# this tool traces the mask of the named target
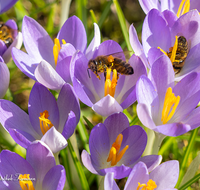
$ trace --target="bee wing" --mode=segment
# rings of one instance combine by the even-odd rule
[[[134,52],[128,51],[122,51],[120,52],[113,53],[105,56],[107,56],[107,57],[111,55],[114,57],[116,57],[123,60],[128,60],[130,58],[130,54]]]

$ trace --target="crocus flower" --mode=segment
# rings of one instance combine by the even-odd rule
[[[0,0],[0,13],[1,15],[4,11],[5,12],[11,8],[18,0],[5,0],[7,1],[3,0]]]
[[[151,170],[161,161],[161,157],[157,155],[153,155],[147,156],[140,158],[146,146],[147,136],[144,130],[139,126],[135,125],[129,127],[129,123],[127,118],[122,112],[116,113],[110,116],[105,120],[103,124],[101,122],[93,128],[90,135],[89,141],[90,155],[87,151],[83,150],[81,157],[84,165],[89,171],[95,174],[104,176],[107,172],[114,172],[114,178],[119,179],[123,178],[128,176],[133,166],[142,159],[148,165],[148,169]]]
[[[94,111],[103,116],[108,116],[112,114],[117,112],[121,112],[136,101],[135,90],[135,85],[138,79],[142,75],[146,75],[146,69],[143,63],[138,56],[132,55],[128,62],[133,69],[134,74],[128,75],[118,74],[115,68],[112,73],[108,67],[105,72],[97,72],[97,76],[92,70],[92,65],[91,67],[88,65],[89,61],[85,55],[81,52],[76,52],[72,60],[71,66],[72,80],[73,86],[76,93],[80,100],[85,104],[92,108]],[[103,56],[110,55],[112,61],[117,54],[120,54],[121,60],[125,60],[122,49],[117,42],[111,40],[107,40],[100,44],[97,50],[94,51],[93,60],[98,56]],[[104,61],[101,61],[102,68],[106,69],[106,63],[104,66]],[[119,63],[119,67],[124,69],[125,65]],[[107,73],[106,78],[103,74]],[[95,59],[92,63],[96,63]]]
[[[18,28],[16,22],[13,20],[9,20],[5,23],[1,23],[0,26],[1,33],[0,34],[0,57],[2,57],[5,63],[9,62],[11,58],[11,51],[13,47],[20,49],[22,44],[22,33],[18,31]],[[6,0],[5,2],[7,2]]]
[[[58,98],[57,103],[54,97],[42,84],[36,83],[33,87],[30,94],[29,103],[28,109],[29,115],[22,110],[15,104],[7,100],[0,100],[0,110],[1,116],[0,121],[2,125],[10,134],[15,141],[20,145],[26,149],[30,143],[35,140],[40,140],[46,143],[54,153],[55,153],[67,146],[67,139],[72,135],[79,120],[80,116],[80,109],[78,100],[75,96],[72,88],[69,84],[65,84],[61,90]]]
[[[45,144],[41,142],[36,141],[27,147],[26,160],[17,154],[12,152],[8,150],[3,150],[0,155],[0,170],[1,180],[0,184],[1,190],[5,189],[8,190],[18,190],[30,189],[35,190],[39,189],[48,190],[62,190],[64,187],[66,176],[64,167],[61,165],[56,165],[55,159],[52,153],[49,148],[45,146]]]
[[[163,163],[155,168],[154,170],[149,173],[149,172],[146,165],[142,162],[137,163],[133,168],[127,180],[125,185],[124,190],[141,190],[145,189],[154,190],[175,190],[175,186],[177,182],[179,174],[179,165],[178,161],[174,160],[170,161],[168,161]],[[114,173],[111,172],[106,174],[104,181],[104,189],[107,190],[111,190],[109,189],[115,190],[119,190],[119,188],[116,183],[114,179]]]
[[[157,133],[162,134],[168,136],[178,136],[183,134],[199,126],[200,122],[199,113],[200,115],[200,109],[196,107],[200,100],[200,83],[199,85],[200,76],[198,73],[194,72],[188,75],[175,85],[174,78],[174,73],[172,65],[168,57],[163,55],[154,62],[150,70],[149,74],[149,78],[142,76],[138,81],[136,87],[136,92],[138,104],[137,107],[137,113],[140,120],[145,126],[153,130]]]
[[[33,19],[29,17],[25,16],[23,20],[22,27],[22,33],[24,44],[27,54],[13,47],[12,53],[13,59],[18,68],[23,72],[29,77],[39,82],[48,88],[55,90],[60,90],[65,83],[71,83],[70,74],[70,64],[71,58],[75,51],[78,50],[88,55],[92,54],[92,52],[95,48],[100,42],[100,34],[98,26],[95,23],[95,36],[88,48],[86,50],[87,42],[86,33],[83,25],[79,18],[75,16],[70,17],[64,24],[58,34],[57,38],[55,38],[54,43],[48,34],[42,26]]]
[[[183,14],[186,12],[190,11],[188,10],[197,9],[199,12],[200,10],[200,2],[195,0],[167,0],[163,1],[155,0],[139,0],[139,2],[143,10],[146,14],[152,9],[156,9],[160,11],[169,10],[178,15]]]
[[[200,47],[200,37],[199,39],[200,31],[200,23],[199,14],[197,10],[192,10],[178,18],[172,12],[168,11],[161,12],[153,8],[147,15],[144,21],[142,33],[142,48],[141,48],[134,29],[132,25],[130,29],[131,43],[134,50],[145,59],[144,53],[148,59],[148,63],[150,68],[155,59],[156,59],[163,53],[167,54],[170,58],[171,62],[173,63],[176,74],[175,80],[178,81],[188,74],[195,71],[198,72],[200,71],[200,65],[198,60],[200,59],[199,49]],[[185,38],[187,46],[184,50],[185,54],[178,58],[180,46],[179,37]],[[175,70],[177,62],[182,65],[182,66],[178,72]]]
[[[0,98],[3,98],[6,93],[7,90],[9,86],[10,77],[10,73],[8,68],[6,64],[2,62],[0,62]]]

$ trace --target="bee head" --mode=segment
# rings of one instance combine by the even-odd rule
[[[94,60],[90,60],[88,63],[88,69],[92,70],[92,72],[96,72],[97,70],[97,62]]]

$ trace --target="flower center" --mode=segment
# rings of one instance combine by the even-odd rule
[[[190,8],[190,0],[182,0],[179,6],[177,13],[177,17],[179,17],[188,12]]]
[[[61,46],[58,38],[55,38],[54,40],[53,53],[54,57],[55,65],[57,65],[58,56],[61,49]],[[62,43],[65,44],[66,44],[65,40],[63,38]]]
[[[107,162],[110,162],[111,160],[111,166],[113,166],[117,164],[121,159],[125,153],[126,151],[129,147],[128,145],[125,146],[123,150],[120,151],[121,145],[123,139],[123,135],[121,134],[120,133],[117,137],[115,142],[113,143],[109,153],[109,155],[107,159]]]
[[[173,88],[169,87],[166,92],[164,102],[162,113],[162,115],[161,122],[162,120],[163,124],[165,124],[171,119],[174,114],[177,107],[180,101],[180,96],[178,96],[176,97],[173,92],[172,94],[172,89]]]
[[[138,186],[136,190],[153,190],[157,187],[156,183],[152,180],[151,179],[147,182],[147,186],[146,184],[140,184],[138,181]]]
[[[45,110],[45,111],[40,113],[40,118],[39,116],[40,123],[40,127],[43,134],[44,135],[53,125],[49,119],[48,120],[49,115],[47,110]]]
[[[35,190],[35,189],[32,182],[29,177],[30,174],[23,174],[25,175],[20,174],[18,178],[19,182],[19,184],[22,190]]]
[[[114,69],[113,70],[112,82],[110,78],[111,78],[111,71],[112,65],[110,68],[106,68],[106,78],[104,88],[104,96],[108,95],[109,93],[113,98],[115,94],[115,90],[117,85],[118,76],[117,71],[118,70]],[[113,63],[114,59],[112,55],[111,54],[108,58],[108,60],[113,66]]]

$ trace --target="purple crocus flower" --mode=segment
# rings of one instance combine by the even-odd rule
[[[200,37],[199,39],[200,31],[200,25],[199,12],[196,10],[192,10],[178,18],[171,12],[167,10],[163,12],[161,12],[153,8],[147,15],[144,21],[142,33],[142,48],[138,40],[137,35],[133,26],[131,26],[130,31],[130,40],[134,51],[136,51],[136,54],[142,57],[142,60],[148,57],[148,61],[146,60],[145,62],[150,68],[154,61],[154,60],[158,58],[162,53],[158,48],[162,49],[167,55],[167,52],[173,64],[180,61],[180,65],[184,61],[183,67],[177,72],[176,70],[175,80],[178,81],[188,74],[195,71],[198,72],[200,71],[200,66],[199,62],[200,56],[199,52],[200,44]],[[176,57],[173,60],[173,56],[170,56],[169,52],[171,52],[178,56],[179,50],[176,46],[178,43],[179,36],[183,36],[186,40],[188,50],[189,51],[185,50],[186,53],[180,58]]]
[[[124,190],[133,190],[131,189],[138,190],[146,189],[157,190],[175,190],[175,186],[177,182],[179,174],[179,165],[178,161],[174,160],[170,161],[168,161],[163,163],[155,168],[154,170],[149,173],[149,172],[146,165],[142,162],[137,163],[133,168],[127,180],[125,185]],[[109,189],[115,190],[119,190],[119,188],[116,183],[114,179],[114,173],[111,172],[106,174],[104,182],[104,189],[107,190],[111,190]]]
[[[84,165],[90,172],[100,175],[104,176],[107,172],[114,172],[114,178],[119,179],[123,178],[129,175],[132,168],[136,163],[140,161],[144,161],[148,165],[148,169],[151,170],[161,161],[161,156],[155,155],[146,156],[142,158],[140,158],[146,146],[147,140],[147,136],[144,130],[139,126],[135,125],[129,127],[129,123],[127,118],[122,112],[116,113],[110,116],[105,120],[103,124],[101,122],[93,128],[90,135],[89,141],[90,155],[87,151],[83,150],[81,157]]]
[[[9,20],[5,23],[1,23],[1,28],[2,32],[3,30],[7,31],[8,33],[11,32],[12,38],[10,37],[8,37],[8,39],[3,35],[5,35],[4,33],[0,35],[0,57],[2,57],[4,62],[6,63],[10,61],[11,57],[11,51],[13,47],[20,49],[22,44],[22,33],[18,31],[18,28],[16,22],[13,20]]]
[[[2,62],[0,62],[0,98],[3,98],[6,93],[7,90],[9,86],[10,77],[10,73],[8,68],[6,64]]]
[[[200,2],[195,0],[167,0],[163,1],[157,0],[139,0],[139,2],[143,10],[146,14],[152,9],[156,9],[160,11],[169,10],[176,14],[177,14],[179,9],[180,9],[180,11],[184,9],[182,8],[186,7],[187,10],[198,9],[196,10],[200,11]]]
[[[12,190],[21,190],[23,186],[29,186],[29,189],[57,190],[62,190],[64,187],[66,176],[64,167],[61,165],[56,165],[55,159],[53,154],[48,147],[46,147],[44,143],[40,141],[36,141],[27,147],[26,160],[17,154],[9,151],[10,150],[3,150],[0,155],[0,172],[1,178],[0,187],[1,189]]]
[[[15,141],[20,145],[26,149],[30,143],[35,140],[40,140],[46,143],[54,153],[58,152],[68,145],[66,140],[72,135],[79,120],[80,116],[80,109],[78,100],[75,96],[72,88],[69,84],[65,84],[62,88],[59,95],[57,102],[54,97],[42,84],[36,83],[33,87],[30,94],[29,103],[28,109],[29,115],[22,110],[15,104],[7,100],[0,100],[0,112],[1,116],[0,121],[2,125],[10,134]]]
[[[39,82],[48,88],[55,90],[60,90],[64,83],[71,83],[70,72],[70,64],[71,58],[75,51],[78,50],[88,55],[92,54],[92,52],[95,48],[100,42],[100,34],[98,26],[95,23],[95,35],[91,43],[86,50],[87,42],[86,33],[83,25],[79,18],[75,16],[70,17],[64,24],[61,29],[57,37],[54,41],[54,43],[48,34],[42,26],[33,19],[29,17],[25,16],[23,20],[22,27],[22,33],[24,44],[27,54],[13,47],[12,53],[13,59],[18,68],[23,72],[29,77]]]
[[[200,82],[199,84],[200,76],[198,73],[194,72],[188,75],[175,85],[174,78],[174,73],[172,65],[168,57],[164,55],[155,61],[150,70],[149,74],[149,78],[142,76],[138,81],[136,87],[136,92],[138,104],[137,107],[137,113],[140,120],[145,126],[155,131],[156,133],[161,134],[168,136],[178,136],[183,134],[199,126],[200,122],[199,113],[200,115],[200,109],[196,107],[200,100]]]
[[[11,8],[18,0],[5,0],[7,1],[3,0],[0,0],[0,13],[1,15],[4,11],[5,12]]]
[[[72,81],[74,89],[77,95],[82,102],[92,108],[94,111],[103,116],[108,116],[112,114],[117,112],[121,112],[136,101],[135,90],[135,85],[138,79],[142,75],[146,75],[146,69],[143,63],[138,56],[132,55],[128,62],[133,69],[135,74],[129,75],[124,75],[120,74],[117,76],[113,71],[113,76],[107,72],[107,76],[105,77],[103,72],[99,73],[98,72],[99,78],[92,72],[88,65],[89,61],[85,55],[81,52],[76,52],[73,58],[71,65],[72,76]],[[94,51],[93,58],[94,59],[98,56],[102,56],[113,54],[114,57],[120,54],[121,59],[125,60],[122,49],[117,42],[111,40],[107,40],[100,44],[97,50]],[[111,86],[107,85],[110,80]]]

